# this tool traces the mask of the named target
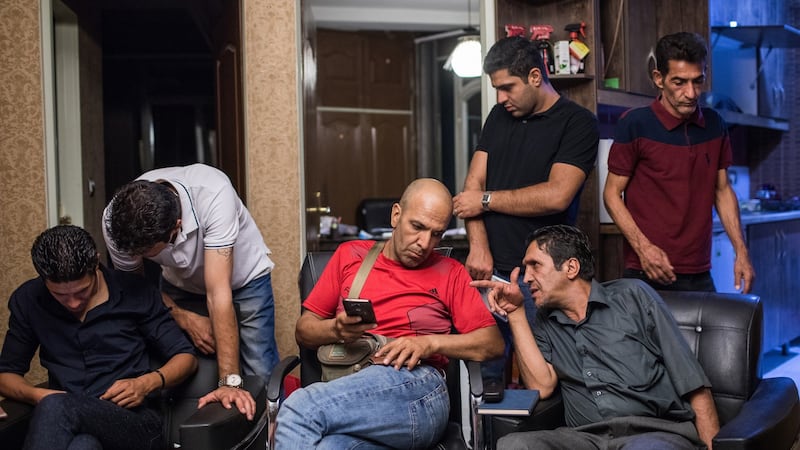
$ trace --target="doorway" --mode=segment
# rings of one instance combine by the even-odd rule
[[[68,214],[59,214],[60,219],[69,215],[83,218],[82,225],[100,240],[99,225],[103,207],[118,188],[149,169],[200,162],[220,168],[228,175],[242,198],[246,200],[244,155],[243,108],[241,97],[241,23],[240,1],[211,0],[202,2],[179,0],[148,1],[132,0],[42,0],[43,11],[55,23],[43,23],[57,40],[64,34],[65,10],[73,13],[76,26],[70,29],[73,53],[51,53],[58,65],[75,68],[74,87],[60,87],[54,81],[50,96],[61,102],[67,93],[75,96],[75,117],[51,115],[53,155],[67,148],[60,134],[70,129],[76,137],[69,142],[79,155],[70,166],[61,163],[61,170],[48,170],[54,178],[49,184],[55,186],[56,179],[73,180],[84,199],[81,212],[80,205]],[[63,2],[64,8],[57,7],[50,13],[46,12],[52,4]],[[48,197],[58,198],[59,194],[51,189]],[[52,47],[57,50],[65,45],[56,41]]]

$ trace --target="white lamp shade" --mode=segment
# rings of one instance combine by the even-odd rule
[[[482,64],[481,45],[478,36],[467,36],[459,39],[459,42],[448,59],[445,65],[445,69],[452,69],[456,75],[463,78],[476,77],[480,76],[482,72]]]

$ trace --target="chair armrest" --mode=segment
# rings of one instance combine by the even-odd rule
[[[495,448],[498,439],[511,433],[518,432],[544,430],[554,429],[565,425],[564,412],[564,407],[560,389],[558,389],[548,398],[539,400],[530,416],[507,416],[497,415],[487,416],[488,422],[488,430],[489,448]]]
[[[284,397],[284,380],[289,374],[300,362],[299,356],[294,355],[285,358],[278,363],[273,369],[268,381],[267,392],[267,399],[270,403],[274,402],[278,402]]]
[[[257,376],[244,376],[244,388],[253,396],[256,403],[256,412],[254,420],[250,421],[235,408],[227,409],[219,403],[209,404],[198,410],[182,423],[179,428],[181,447],[196,450],[212,450],[227,449],[235,447],[242,442],[248,442],[260,436],[264,432],[266,423],[266,393],[263,380]]]
[[[10,399],[5,399],[0,402],[0,406],[7,413],[8,417],[4,419],[0,419],[0,440],[4,449],[13,450],[22,449],[27,432],[29,422],[32,417],[34,408],[32,405]]]
[[[751,397],[742,407],[736,417],[721,427],[720,431],[713,440],[713,449],[789,449],[795,440],[800,428],[800,402],[796,385],[792,379],[784,377],[762,379]]]
[[[482,398],[483,392],[483,385],[480,362],[469,360],[470,361],[465,361],[470,389],[470,394],[478,399]]]

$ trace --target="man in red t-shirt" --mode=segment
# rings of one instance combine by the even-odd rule
[[[367,276],[360,296],[372,302],[378,324],[364,324],[359,317],[347,316],[342,307],[342,299],[347,298],[357,272],[373,242],[357,241],[343,244],[338,248],[304,305],[305,310],[296,325],[296,338],[301,345],[312,348],[331,343],[355,341],[366,331],[396,338],[375,353],[379,363],[328,383],[316,383],[294,392],[283,405],[277,420],[276,448],[351,448],[360,442],[395,448],[429,448],[441,438],[449,417],[449,400],[443,370],[448,357],[482,361],[503,354],[503,341],[495,321],[484,305],[477,290],[469,286],[471,278],[461,263],[433,252],[450,222],[452,211],[452,196],[443,184],[433,179],[419,179],[409,185],[398,203],[393,205],[391,216],[392,233]]]

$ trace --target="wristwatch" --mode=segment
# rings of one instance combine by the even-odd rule
[[[237,374],[229,374],[219,379],[218,383],[218,387],[226,386],[236,388],[241,388],[243,385],[243,380],[241,376]]]
[[[483,194],[481,202],[483,211],[490,211],[490,209],[489,205],[491,200],[492,193],[491,191],[487,191],[483,193]]]

